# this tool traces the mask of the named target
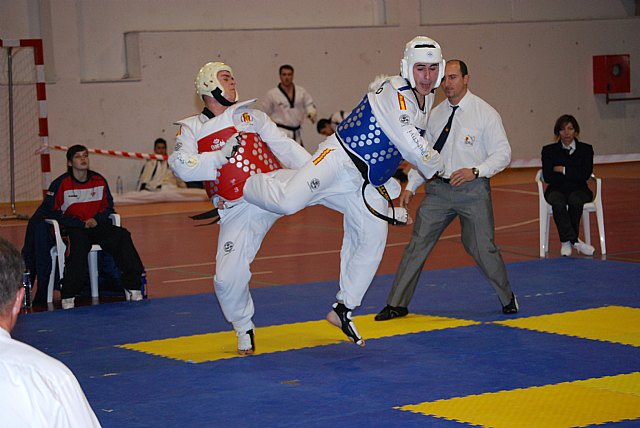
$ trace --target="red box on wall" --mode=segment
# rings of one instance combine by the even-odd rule
[[[622,55],[602,55],[593,57],[593,78],[594,94],[613,93],[627,93],[631,91],[630,86],[630,55],[626,54]]]

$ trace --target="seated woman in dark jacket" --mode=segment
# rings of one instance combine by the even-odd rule
[[[562,245],[561,250],[562,256],[570,256],[573,248],[580,253],[587,255],[593,255],[595,251],[594,247],[585,243],[578,239],[580,222],[584,204],[593,201],[593,194],[586,183],[593,172],[593,160],[594,154],[592,146],[577,140],[580,130],[578,122],[573,116],[565,114],[558,118],[554,127],[556,142],[543,147],[542,154],[543,177],[548,186],[545,192],[545,199],[552,206],[554,219]]]

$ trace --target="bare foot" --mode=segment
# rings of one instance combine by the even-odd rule
[[[255,351],[252,349],[245,349],[247,350],[238,349],[238,354],[241,355],[250,355],[254,354]]]
[[[342,327],[341,322],[338,316],[335,312],[334,310],[330,310],[326,316],[326,320],[335,326],[341,329]]]

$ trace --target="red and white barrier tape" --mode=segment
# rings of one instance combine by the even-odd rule
[[[112,156],[145,159],[151,159],[168,160],[168,155],[149,154],[145,153],[131,152],[87,148],[90,153],[100,154]],[[603,164],[640,161],[640,153],[629,153],[631,154],[594,155],[594,164]],[[514,159],[508,167],[515,168],[541,167],[541,159]],[[36,154],[44,153],[51,149],[61,150],[66,151],[70,147],[53,145],[51,146],[44,146],[39,149]]]
[[[135,152],[131,152],[110,150],[96,149],[88,148],[88,152],[98,154],[121,157],[144,159],[149,159],[168,160],[169,156],[167,155],[152,154]],[[44,146],[39,149],[37,153],[41,153],[46,151],[49,149],[53,149],[66,151],[70,148],[67,146],[50,145],[48,146]]]

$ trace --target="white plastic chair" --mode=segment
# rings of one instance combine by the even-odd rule
[[[601,252],[602,256],[606,254],[606,246],[604,220],[601,191],[601,179],[592,174],[590,180],[595,181],[595,185],[594,198],[592,202],[584,204],[582,217],[581,219],[583,226],[585,244],[591,244],[590,223],[590,213],[595,212],[598,226]],[[552,213],[552,206],[548,204],[544,197],[544,189],[542,171],[541,169],[537,171],[536,180],[538,188],[539,202],[539,225],[540,257],[544,258],[549,249],[549,226]]]
[[[53,226],[56,244],[50,250],[52,268],[49,278],[47,294],[47,303],[53,302],[53,295],[55,280],[56,264],[60,274],[60,280],[62,280],[64,274],[66,245],[62,239],[59,223],[55,220],[51,219],[45,219],[45,221]],[[98,252],[102,250],[101,245],[93,244],[88,255],[88,267],[90,279],[91,293],[93,298],[99,297],[98,270]],[[115,213],[109,216],[113,225],[120,226],[120,215]]]

